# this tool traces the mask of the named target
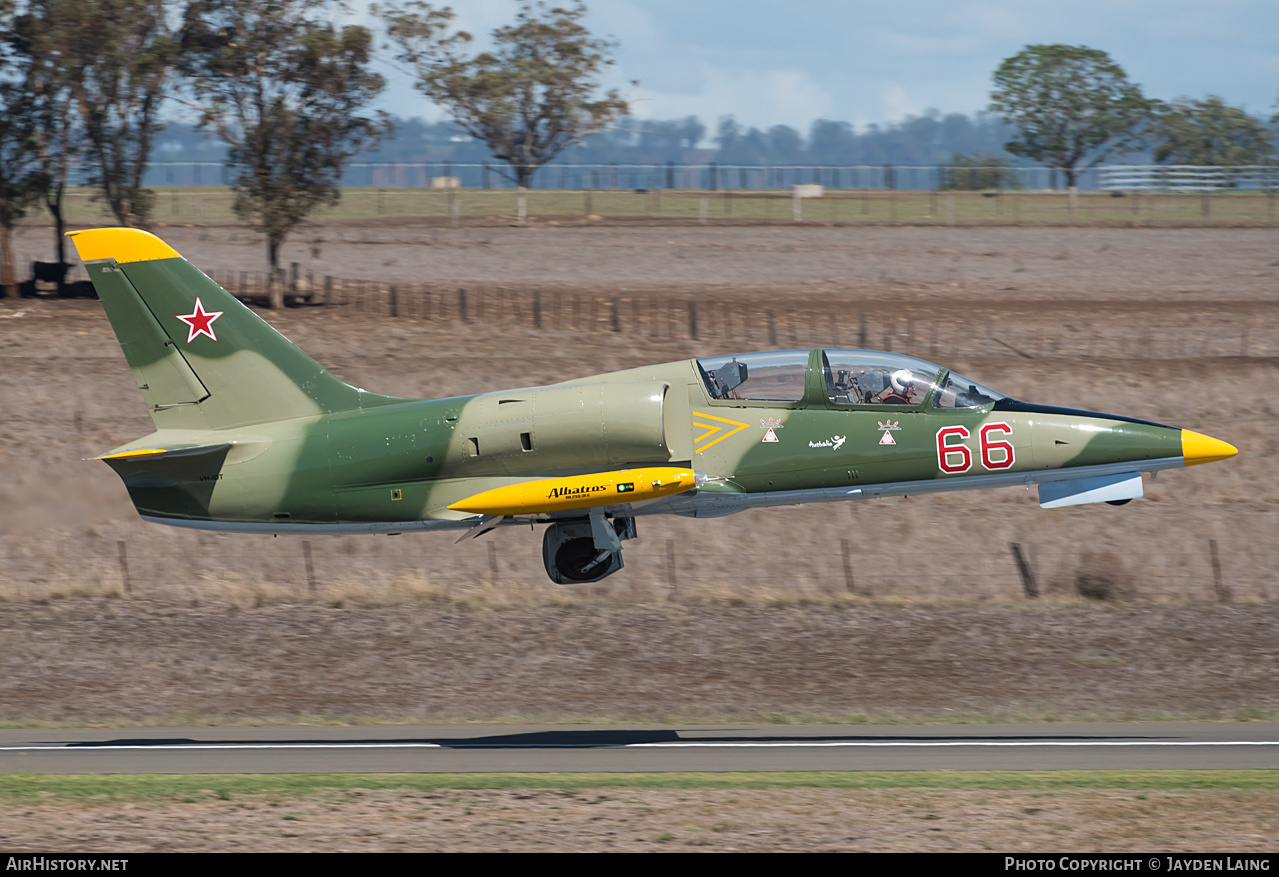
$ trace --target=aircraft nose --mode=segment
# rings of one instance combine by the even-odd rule
[[[1226,459],[1237,454],[1237,448],[1227,442],[1188,430],[1182,429],[1181,434],[1182,455],[1186,466]]]

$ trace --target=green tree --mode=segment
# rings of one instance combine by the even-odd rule
[[[0,282],[5,298],[16,298],[20,296],[12,245],[12,234],[15,223],[23,216],[31,203],[39,197],[40,185],[37,141],[38,115],[22,56],[20,40],[16,36],[14,6],[11,0],[0,0]]]
[[[1006,151],[1060,169],[1065,173],[1067,186],[1075,187],[1079,174],[1112,155],[1137,147],[1158,103],[1143,97],[1140,89],[1105,52],[1082,46],[1050,45],[1029,45],[1019,53],[1003,61],[995,73],[990,110],[1002,114],[1006,121],[1019,129],[1019,138],[1006,144]]]
[[[1218,96],[1210,96],[1201,101],[1181,98],[1167,105],[1159,115],[1153,131],[1156,142],[1153,159],[1159,163],[1208,166],[1270,165],[1275,163],[1274,132],[1241,108],[1229,106]]]
[[[154,137],[163,126],[159,112],[172,84],[177,47],[169,24],[170,0],[82,0],[76,3],[57,4],[62,62],[71,73],[70,84],[83,128],[93,184],[98,186],[120,225],[146,226],[153,203],[152,192],[142,185]]]
[[[855,137],[851,123],[819,119],[811,124],[808,146],[809,160],[829,164],[850,164],[854,162],[855,148]]]
[[[235,213],[265,235],[269,265],[277,270],[280,247],[292,230],[316,209],[339,201],[341,173],[349,157],[378,142],[390,127],[385,114],[366,109],[383,87],[383,78],[370,70],[372,36],[366,28],[354,26],[337,27],[329,22],[335,4],[329,0],[195,0],[187,7],[182,36],[183,66],[201,114],[199,126],[211,129],[227,144]],[[272,306],[282,305],[282,290],[274,290]]]
[[[568,8],[549,8],[542,2],[522,3],[514,24],[493,31],[494,50],[467,57],[463,52],[472,37],[464,31],[446,35],[454,14],[450,8],[437,9],[417,1],[373,9],[385,19],[389,39],[400,49],[396,59],[416,71],[418,90],[446,110],[467,133],[487,144],[495,158],[509,163],[516,185],[526,188],[537,169],[583,138],[601,131],[629,110],[616,89],[598,96],[601,71],[614,63],[609,54],[617,44],[592,37],[581,22],[587,8],[580,3]]]
[[[956,153],[948,164],[943,167],[940,190],[967,191],[1015,187],[1011,163],[1006,157],[980,151],[969,154]]]
[[[25,13],[15,21],[14,38],[36,117],[34,141],[39,167],[39,184],[40,196],[54,221],[54,246],[57,263],[66,264],[66,250],[64,198],[69,170],[81,154],[81,137],[76,122],[76,105],[71,84],[77,67],[69,61],[68,54],[76,20],[75,5],[79,0],[28,0]],[[61,275],[58,282],[60,290],[63,282]]]

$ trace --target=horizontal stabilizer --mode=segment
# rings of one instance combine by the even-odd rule
[[[162,457],[166,460],[183,457],[191,457],[212,455],[227,451],[233,445],[228,442],[210,445],[202,445],[180,446],[169,448],[153,448],[137,449],[107,454],[96,458],[111,463],[134,463],[158,460]]]

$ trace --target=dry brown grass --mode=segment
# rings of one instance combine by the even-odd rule
[[[810,789],[688,790],[602,788],[585,791],[530,789],[411,791],[353,789],[303,796],[233,795],[224,801],[212,790],[180,802],[36,803],[11,807],[0,819],[0,838],[11,853],[69,848],[107,852],[172,851],[664,851],[813,852],[820,851],[1061,852],[1195,852],[1271,853],[1279,827],[1279,796],[1267,791],[1102,789],[1026,791],[987,789]]]

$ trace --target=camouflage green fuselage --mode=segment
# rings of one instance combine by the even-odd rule
[[[1044,506],[1125,501],[1141,495],[1141,473],[1228,457],[1236,449],[1208,436],[1127,418],[1023,404],[924,360],[876,351],[825,349],[757,352],[654,365],[551,385],[438,400],[417,400],[365,392],[337,379],[159,239],[137,229],[92,229],[72,234],[158,430],[102,457],[121,475],[139,512],[149,520],[185,526],[260,532],[376,532],[495,525],[516,518],[553,523],[544,547],[548,571],[572,581],[590,581],[601,559],[634,535],[633,516],[664,513],[711,517],[753,507],[1037,483]],[[450,506],[486,509],[478,495],[546,480],[547,503],[530,494],[500,508],[528,509],[530,513],[458,511]]]
[[[1182,464],[1180,429],[1095,416],[994,410],[994,406],[942,410],[930,404],[851,406],[830,401],[819,368],[810,368],[803,399],[794,402],[712,400],[693,360],[628,370],[559,385],[438,400],[413,400],[216,431],[217,442],[229,444],[225,452],[171,462],[162,473],[156,461],[126,457],[109,461],[123,477],[140,512],[148,517],[265,524],[287,533],[299,524],[407,525],[425,521],[461,522],[475,519],[447,506],[488,489],[527,480],[666,463],[690,465],[706,480],[699,493],[739,496],[821,491],[811,499],[828,499],[831,488],[862,489],[848,498],[874,494],[877,487],[928,482],[912,492],[962,489],[983,476],[1009,476],[1124,463],[1131,472]],[[185,433],[163,430],[117,450],[181,445]],[[678,509],[679,504],[661,500],[612,511],[643,514]],[[212,436],[204,431],[198,441],[209,445]]]

